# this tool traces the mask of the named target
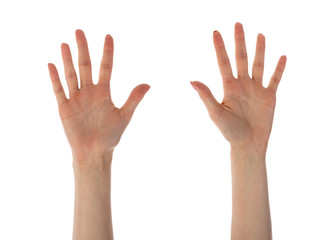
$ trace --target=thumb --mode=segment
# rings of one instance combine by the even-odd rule
[[[198,93],[201,99],[205,105],[207,109],[210,116],[213,116],[213,114],[217,113],[219,109],[220,105],[217,101],[212,94],[210,90],[206,85],[201,82],[197,81],[192,81],[194,82],[190,82],[193,87]]]
[[[127,115],[132,116],[136,108],[147,92],[150,88],[150,86],[146,84],[142,84],[137,86],[133,89],[124,105],[122,106],[121,110],[125,112]]]

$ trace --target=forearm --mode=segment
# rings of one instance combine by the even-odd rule
[[[101,156],[92,156],[84,158],[74,155],[73,167],[75,179],[75,201],[74,214],[73,237],[74,240],[92,240],[96,239],[103,240],[112,240],[113,236],[111,212],[111,169],[112,153]]]
[[[256,239],[261,240],[267,240],[272,239],[271,219],[269,206],[267,178],[265,159],[266,151],[247,150],[246,148],[233,148],[231,150],[232,191],[232,195],[233,199],[232,204],[232,220],[231,239],[235,240],[237,239],[241,240],[246,239],[252,240]]]

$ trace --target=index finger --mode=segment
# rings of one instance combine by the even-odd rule
[[[221,35],[218,31],[214,31],[213,36],[213,40],[215,48],[217,59],[217,60],[221,75],[223,79],[223,80],[228,79],[233,77],[232,71],[230,63],[225,47],[224,42]]]
[[[106,34],[104,46],[103,55],[101,62],[99,76],[99,84],[104,84],[109,85],[111,76],[113,61],[113,55],[114,47],[113,40],[112,36],[108,34],[107,36]]]

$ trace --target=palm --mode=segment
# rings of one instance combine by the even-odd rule
[[[118,108],[115,107],[111,100],[108,89],[98,85],[92,85],[79,94],[70,99],[68,103],[61,106],[59,111],[63,126],[71,147],[74,149],[94,149],[99,152],[102,152],[110,150],[117,145],[128,122],[126,122]]]
[[[222,38],[218,32],[214,33],[214,42],[220,71],[223,79],[224,97],[221,104],[216,101],[207,87],[200,82],[193,82],[192,84],[198,91],[208,110],[211,118],[227,140],[233,145],[253,145],[255,148],[266,149],[272,126],[276,97],[276,92],[277,86],[285,66],[285,57],[280,58],[277,68],[267,88],[262,87],[262,80],[264,61],[264,53],[265,49],[264,36],[258,35],[257,48],[253,68],[252,79],[247,72],[247,58],[243,30],[241,24],[236,24],[235,29],[236,51],[236,55],[238,74],[238,78],[233,77],[231,68]]]
[[[76,38],[78,47],[80,82],[81,87],[79,90],[76,73],[73,66],[70,50],[68,44],[62,44],[62,54],[68,88],[69,88],[70,98],[66,98],[56,69],[53,64],[49,64],[49,71],[59,108],[60,117],[68,140],[73,151],[82,155],[88,153],[103,154],[113,150],[118,143],[125,129],[130,121],[135,109],[150,87],[145,84],[139,85],[133,90],[125,104],[120,109],[114,106],[110,94],[110,81],[113,59],[113,38],[108,34],[105,39],[104,51],[99,76],[99,80],[98,84],[93,84],[90,59],[86,39],[84,33],[80,30],[76,30]]]
[[[238,80],[234,79],[230,85],[226,89],[225,96],[222,105],[223,109],[217,122],[215,123],[217,124],[228,141],[237,144],[245,144],[251,142],[255,144],[261,143],[262,144],[267,142],[271,130],[275,104],[275,93],[256,83],[249,78]]]

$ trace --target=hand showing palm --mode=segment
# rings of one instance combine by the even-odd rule
[[[247,147],[265,151],[266,149],[272,126],[274,111],[276,100],[276,91],[286,64],[286,57],[282,56],[279,60],[275,71],[267,88],[262,87],[263,69],[264,69],[265,37],[261,34],[258,35],[255,57],[252,70],[252,79],[248,74],[248,64],[243,27],[240,23],[236,23],[235,28],[236,61],[237,65],[238,78],[234,78],[231,67],[225,48],[223,40],[219,32],[215,31],[213,37],[218,63],[223,82],[224,92],[224,97],[222,103],[218,103],[207,86],[198,81],[190,82],[198,92],[206,107],[211,118],[227,140],[229,141],[232,147]]]
[[[111,99],[110,92],[110,81],[113,62],[113,52],[114,48],[112,36],[106,35],[103,56],[101,63],[98,84],[93,84],[92,77],[91,63],[86,39],[82,30],[76,30],[76,39],[78,47],[78,51],[80,82],[80,90],[78,87],[78,82],[69,47],[67,44],[62,44],[61,48],[66,78],[70,96],[67,100],[56,68],[53,64],[48,64],[49,71],[58,104],[60,117],[68,140],[73,153],[83,158],[87,157],[91,153],[99,156],[112,151],[118,143],[134,112],[137,106],[149,89],[149,85],[143,84],[134,88],[128,99],[121,109],[115,107]]]

